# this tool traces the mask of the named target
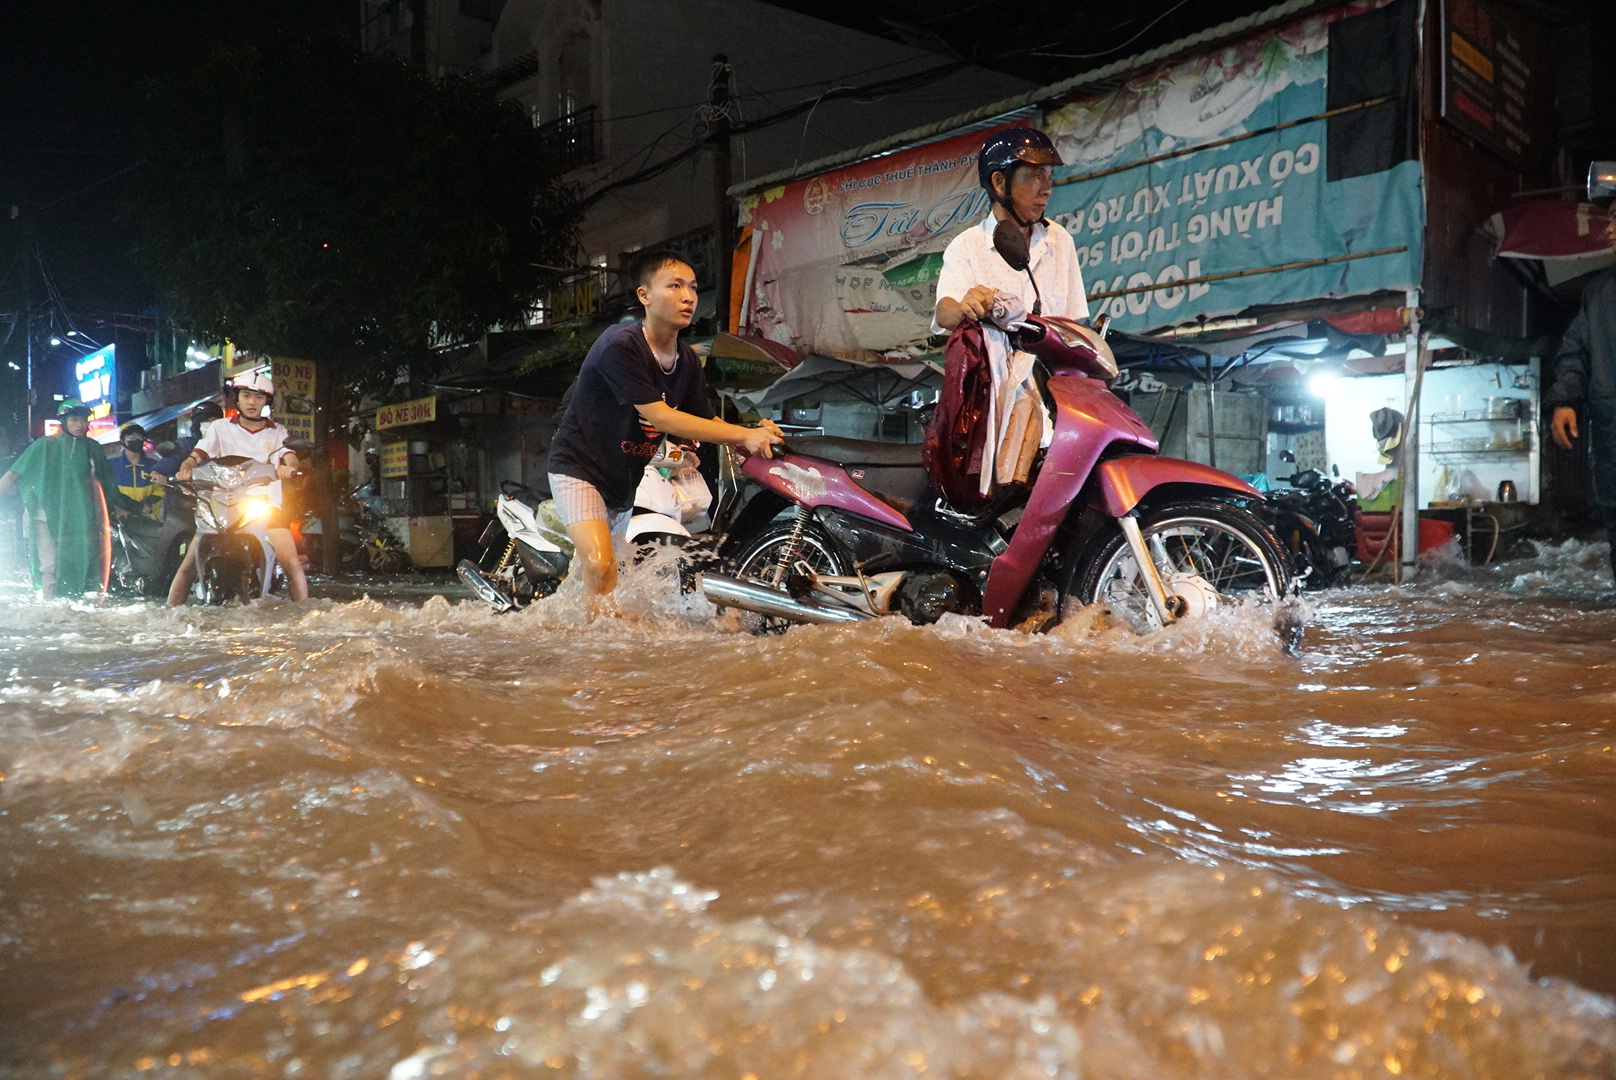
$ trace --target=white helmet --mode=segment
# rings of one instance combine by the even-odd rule
[[[268,370],[259,370],[233,380],[233,384],[238,391],[243,390],[255,391],[268,397],[272,397],[274,393],[273,381]]]
[[[1587,197],[1589,202],[1603,206],[1610,205],[1616,198],[1616,161],[1595,161],[1590,163],[1587,187]]]

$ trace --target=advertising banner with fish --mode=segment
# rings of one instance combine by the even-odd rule
[[[1064,159],[1047,212],[1073,235],[1093,313],[1109,312],[1120,330],[1136,333],[1262,305],[1410,288],[1418,285],[1424,209],[1420,167],[1406,135],[1415,10],[1410,0],[1369,0],[1314,15],[1191,59],[1139,75],[1103,96],[1066,104],[1048,114],[1044,125]]]

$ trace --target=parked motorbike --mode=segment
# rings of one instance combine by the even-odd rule
[[[362,487],[338,495],[337,508],[340,567],[347,571],[393,574],[408,572],[413,565],[407,550],[368,500],[358,495]],[[324,525],[316,508],[310,507],[300,520],[299,537],[306,546],[308,563],[317,567],[323,565]]]
[[[1197,617],[1251,593],[1279,599],[1293,591],[1289,560],[1262,516],[1264,503],[1256,489],[1232,475],[1195,462],[1161,457],[1150,427],[1107,388],[1119,373],[1102,316],[1095,326],[1033,316],[1011,327],[1017,346],[1037,355],[1047,369],[1055,432],[1029,487],[1010,484],[978,514],[963,513],[950,506],[930,483],[918,446],[828,438],[789,438],[774,459],[738,454],[740,471],[764,488],[740,513],[724,549],[732,574],[703,574],[702,589],[712,603],[788,622],[846,622],[899,613],[916,623],[931,623],[947,612],[986,616],[990,625],[1042,628],[1058,621],[1067,601],[1103,605],[1141,632]],[[995,234],[995,247],[1014,270],[1028,270],[1026,236],[1007,222]]]
[[[136,597],[158,597],[165,594],[183,556],[185,547],[195,532],[188,510],[185,517],[158,522],[141,514],[132,513],[122,518],[114,516],[110,522],[112,556],[109,588],[119,594]]]
[[[1350,583],[1353,554],[1356,548],[1355,524],[1356,496],[1353,486],[1345,480],[1328,478],[1318,470],[1306,469],[1278,479],[1292,486],[1288,489],[1269,492],[1264,498],[1271,508],[1277,536],[1290,554],[1295,575],[1301,587],[1309,590],[1341,587]],[[1295,464],[1295,455],[1288,450],[1280,452],[1282,460]]]
[[[273,509],[261,489],[277,480],[275,466],[251,458],[227,456],[211,459],[195,468],[189,481],[173,480],[174,485],[196,496],[196,593],[206,604],[221,604],[234,600],[245,601],[268,597],[278,581],[285,581],[265,525]]]
[[[573,547],[550,499],[516,481],[503,481],[494,516],[479,541],[483,552],[477,561],[461,560],[456,571],[463,583],[500,612],[521,608],[554,592],[569,571]],[[698,470],[694,452],[670,444],[648,464],[635,496],[635,510],[626,532],[629,543],[678,543],[709,527],[710,489]],[[496,547],[500,556],[490,559]]]

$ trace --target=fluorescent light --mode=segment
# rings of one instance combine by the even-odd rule
[[[1323,371],[1313,376],[1309,383],[1309,389],[1314,396],[1322,398],[1328,397],[1339,378],[1333,372]]]

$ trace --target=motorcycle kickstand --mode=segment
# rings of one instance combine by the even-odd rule
[[[877,609],[875,596],[862,569],[861,564],[855,564],[854,571],[860,583],[860,587],[865,599],[867,607],[873,616],[879,617],[881,614]]]
[[[1118,523],[1144,577],[1146,590],[1160,624],[1164,627],[1175,621],[1178,615],[1177,606],[1168,595],[1158,569],[1139,528],[1137,513],[1131,511],[1118,519]]]

